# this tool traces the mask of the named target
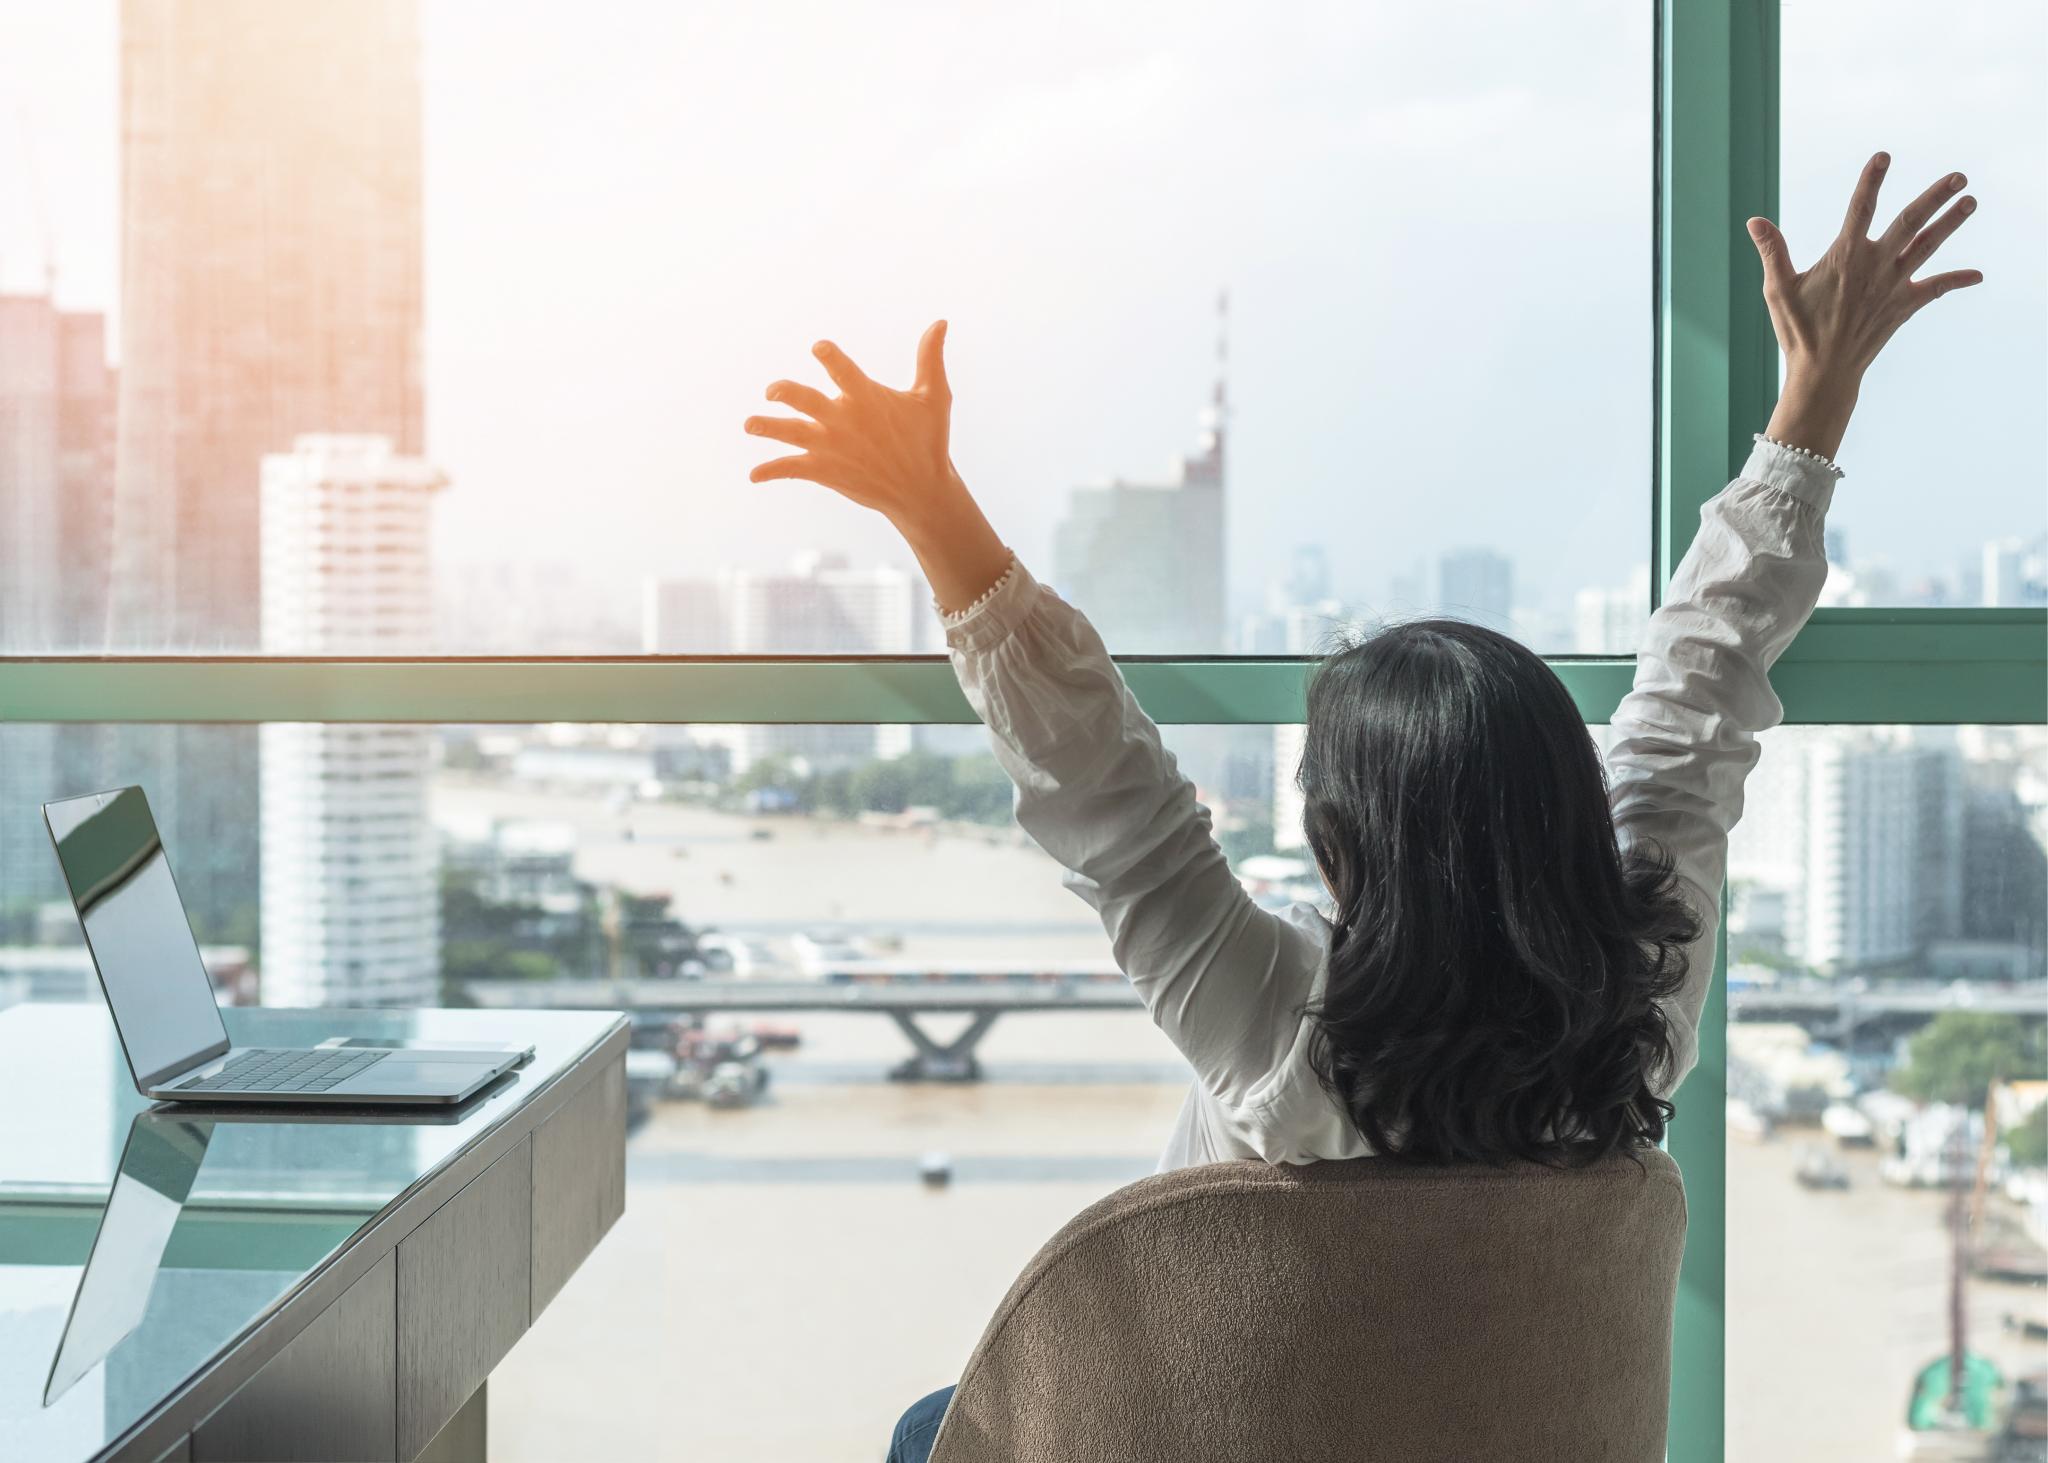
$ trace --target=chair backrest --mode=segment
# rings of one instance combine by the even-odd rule
[[[1651,1148],[1569,1172],[1538,1166],[1423,1169],[1370,1158],[1283,1168],[1248,1160],[1170,1172],[1132,1183],[1082,1212],[1043,1248],[1009,1292],[966,1366],[935,1443],[931,1463],[1133,1463],[1489,1460],[1654,1463],[1664,1457],[1673,1308],[1686,1222],[1683,1184],[1671,1158]]]

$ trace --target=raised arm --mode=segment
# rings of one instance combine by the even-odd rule
[[[943,363],[944,321],[919,342],[916,382],[907,393],[876,384],[828,341],[813,349],[841,393],[833,398],[802,384],[778,380],[766,394],[807,418],[749,417],[746,431],[804,449],[753,469],[752,480],[801,479],[821,483],[889,518],[921,562],[945,618],[949,648],[960,682],[1017,787],[1018,822],[1068,871],[1066,883],[1099,911],[1119,966],[1211,1092],[1232,1105],[1254,1101],[1293,1043],[1322,945],[1314,931],[1259,909],[1240,887],[1211,834],[1210,819],[1085,618],[1016,563],[967,490],[949,455],[950,392]]]
[[[1705,996],[1729,833],[1741,815],[1744,780],[1758,758],[1756,734],[1780,721],[1782,710],[1767,671],[1808,619],[1826,577],[1822,524],[1839,473],[1832,465],[1870,363],[1902,323],[1933,298],[1983,279],[1970,269],[1914,280],[1912,275],[1975,208],[1969,196],[1935,216],[1963,188],[1963,175],[1950,174],[1927,189],[1875,240],[1868,235],[1888,157],[1880,152],[1865,167],[1838,238],[1808,271],[1794,272],[1780,231],[1763,218],[1748,221],[1765,269],[1764,294],[1787,366],[1784,388],[1765,435],[1739,476],[1702,509],[1700,529],[1645,634],[1633,688],[1612,719],[1619,738],[1610,758],[1613,811],[1624,844],[1653,840],[1691,886],[1708,924],[1678,1004],[1684,1023],[1680,1070],[1691,1065],[1692,1037]]]

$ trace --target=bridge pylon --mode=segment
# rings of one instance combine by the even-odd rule
[[[891,1080],[910,1081],[936,1080],[962,1082],[980,1081],[984,1075],[974,1050],[1000,1014],[993,1010],[978,1012],[952,1041],[942,1044],[933,1039],[918,1023],[914,1014],[904,1010],[892,1010],[889,1014],[916,1049],[913,1055],[888,1071]]]

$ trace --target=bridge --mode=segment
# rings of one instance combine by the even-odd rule
[[[1033,1011],[1093,1011],[1141,1009],[1141,1001],[1120,974],[1076,971],[1006,977],[978,970],[942,972],[835,972],[813,979],[470,981],[463,989],[478,1006],[535,1009],[607,1009],[654,1016],[706,1015],[715,1013],[868,1012],[889,1017],[911,1042],[915,1054],[889,1074],[901,1080],[977,1081],[983,1074],[974,1051],[1000,1015]],[[958,1036],[942,1044],[919,1025],[919,1016],[965,1014],[971,1018]]]
[[[903,1080],[978,1080],[982,1074],[974,1052],[988,1031],[1004,1014],[1037,1011],[1098,1011],[1138,1009],[1139,999],[1112,965],[1045,971],[999,966],[929,970],[901,963],[862,962],[833,967],[810,979],[471,981],[464,988],[480,1007],[625,1010],[639,1016],[691,1016],[721,1013],[867,1012],[889,1017],[910,1041],[915,1054],[890,1074]],[[1729,998],[1733,1019],[1794,1021],[1831,1040],[1847,1043],[1866,1026],[1912,1026],[1950,1009],[2048,1018],[2048,982],[1999,985],[1988,983],[1881,983],[1804,980],[1732,987]],[[919,1024],[919,1016],[967,1015],[969,1022],[953,1040],[940,1043]]]
[[[1784,1020],[1806,1025],[1818,1034],[1846,1043],[1864,1026],[1878,1023],[1912,1026],[1950,1010],[2048,1018],[2048,982],[2001,984],[1985,982],[1883,982],[1802,980],[1768,985],[1737,985],[1729,993],[1730,1014],[1737,1020]]]

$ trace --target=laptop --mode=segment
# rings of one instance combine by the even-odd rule
[[[240,1048],[230,1041],[146,798],[138,786],[45,803],[45,819],[136,1087],[147,1097],[164,1101],[243,1104],[451,1104],[461,1102],[521,1062],[524,1054],[513,1050],[340,1046]]]

